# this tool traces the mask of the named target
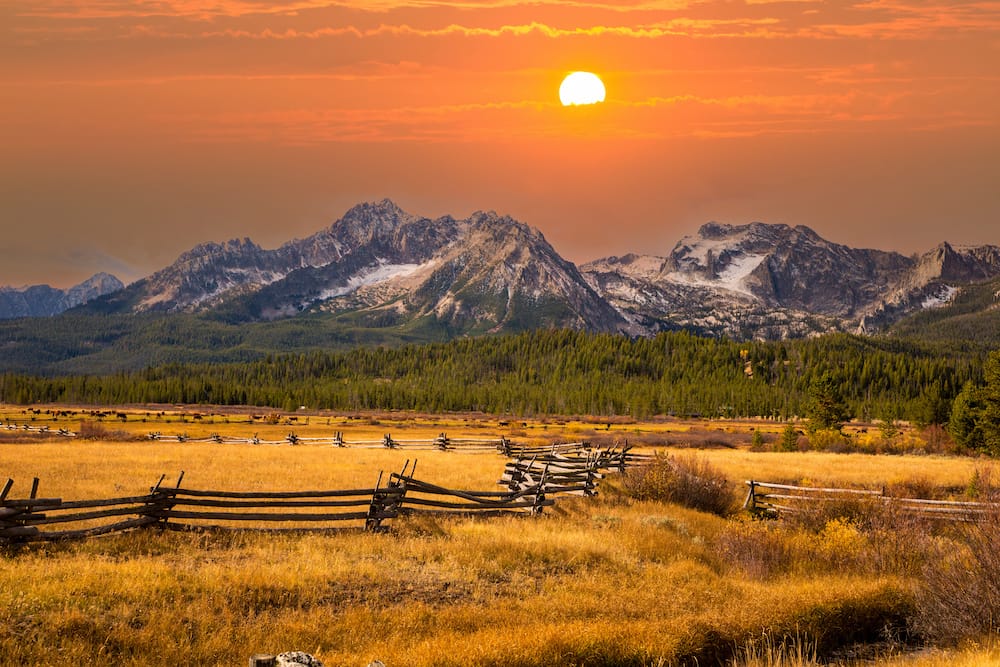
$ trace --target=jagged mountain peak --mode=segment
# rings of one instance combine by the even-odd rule
[[[222,243],[216,242],[206,242],[196,245],[192,249],[181,254],[176,262],[186,262],[227,255],[242,254],[249,252],[258,252],[263,249],[248,237],[230,239]]]
[[[829,243],[810,227],[803,225],[792,226],[781,223],[768,223],[757,221],[737,225],[712,221],[700,226],[696,234],[683,237],[678,243],[677,247],[707,242],[732,241],[730,242],[756,245],[792,241],[801,242],[801,241]]]
[[[510,242],[537,243],[547,243],[543,235],[538,229],[517,220],[508,215],[501,215],[493,211],[476,211],[469,216],[468,223],[472,231],[480,231],[501,238],[505,238]]]
[[[376,202],[362,202],[349,209],[338,222],[343,223],[363,223],[385,225],[397,225],[404,222],[410,222],[421,219],[406,212],[388,197]]]

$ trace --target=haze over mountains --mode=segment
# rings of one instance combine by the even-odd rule
[[[952,302],[965,286],[1000,276],[1000,246],[960,248],[943,243],[920,256],[853,248],[825,241],[808,227],[755,223],[737,226],[709,223],[679,241],[668,255],[632,255],[600,259],[578,267],[560,256],[536,229],[492,212],[478,212],[466,219],[418,217],[386,200],[354,206],[339,221],[309,237],[267,251],[248,239],[198,245],[161,270],[122,289],[106,279],[75,312],[108,313],[197,313],[232,324],[292,318],[304,313],[334,315],[362,327],[434,327],[450,336],[554,327],[644,335],[679,328],[739,338],[786,338],[835,331],[876,333],[909,314]],[[33,304],[29,292],[21,291],[15,307],[7,289],[0,291],[0,318],[52,314],[57,309]]]
[[[48,285],[34,285],[21,288],[7,287],[0,287],[0,319],[23,317],[41,317],[52,316],[101,296],[124,288],[122,282],[114,276],[101,272],[79,284],[67,289],[52,288]]]

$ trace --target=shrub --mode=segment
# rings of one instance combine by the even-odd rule
[[[795,559],[795,549],[787,531],[776,522],[752,520],[747,519],[730,523],[718,535],[714,544],[717,553],[725,561],[752,579],[766,579],[790,572]]]
[[[881,515],[888,509],[878,497],[868,496],[857,496],[855,497],[839,497],[819,502],[802,503],[799,511],[782,516],[782,520],[790,526],[801,528],[814,533],[820,533],[831,521],[844,520],[860,527],[865,528],[876,523],[884,524],[885,520]]]
[[[140,437],[120,429],[113,430],[106,427],[103,424],[91,421],[82,421],[77,433],[80,438],[89,440],[112,441],[128,441],[140,439]]]
[[[976,639],[997,633],[1000,629],[1000,559],[1000,514],[994,513],[982,521],[962,527],[956,540],[939,543],[933,558],[928,561],[923,570],[922,586],[918,589],[915,628],[924,638],[940,642],[955,643],[967,639]]]
[[[735,491],[730,481],[706,460],[695,456],[676,457],[668,456],[657,456],[653,462],[630,470],[622,478],[627,493],[633,498],[677,503],[690,508],[725,516],[734,510],[736,503]]]
[[[810,432],[808,436],[809,448],[813,450],[822,451],[828,451],[838,453],[846,453],[852,451],[854,447],[851,439],[843,434],[840,430],[834,429],[818,429]]]
[[[924,428],[920,434],[925,444],[925,448],[928,453],[935,454],[942,454],[963,455],[968,451],[957,443],[943,426],[937,424],[933,424]]]
[[[978,466],[973,472],[966,490],[967,495],[974,500],[988,502],[996,502],[1000,491],[997,487],[993,466]]]
[[[861,520],[835,517],[823,522],[817,518],[810,524],[786,521],[734,521],[727,525],[714,540],[715,552],[722,560],[748,577],[762,580],[791,573],[828,573],[832,571],[868,575],[919,576],[936,543],[930,536],[930,525],[909,515],[883,508]]]
[[[798,451],[799,449],[798,443],[800,434],[795,425],[789,422],[782,431],[782,436],[777,446],[780,451]]]

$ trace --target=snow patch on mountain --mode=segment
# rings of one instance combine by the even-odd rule
[[[725,269],[718,274],[718,283],[722,286],[733,291],[742,292],[752,296],[752,294],[745,284],[745,279],[765,261],[768,256],[761,254],[747,254],[733,259]]]
[[[710,262],[710,256],[717,257],[724,251],[739,245],[748,236],[748,232],[744,232],[715,238],[709,237],[699,237],[687,236],[681,239],[674,251],[674,255],[682,267],[689,268],[699,267],[706,268]]]
[[[390,264],[380,259],[377,263],[366,270],[358,273],[350,278],[345,285],[325,290],[319,295],[318,300],[322,301],[346,295],[354,292],[363,287],[374,285],[397,278],[403,278],[411,275],[434,264],[434,260],[421,264]]]
[[[160,303],[165,303],[171,301],[174,295],[172,290],[169,292],[165,291],[150,295],[138,303],[137,310],[146,310]]]
[[[733,258],[723,270],[713,279],[704,278],[700,274],[675,271],[668,274],[667,279],[673,282],[686,285],[714,289],[722,289],[756,298],[752,291],[745,285],[745,279],[763,262],[767,259],[766,255],[747,254]]]
[[[937,292],[926,297],[921,304],[921,309],[932,309],[941,307],[949,304],[960,291],[958,288],[945,285]]]

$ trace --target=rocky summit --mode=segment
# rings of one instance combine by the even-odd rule
[[[305,239],[291,241],[274,250],[264,250],[248,239],[201,245],[182,255],[175,263],[90,306],[106,312],[215,312],[229,321],[253,321],[291,317],[305,313],[348,313],[363,326],[389,326],[424,320],[458,334],[551,327],[618,331],[627,326],[620,313],[593,290],[574,264],[562,258],[537,230],[495,212],[478,212],[463,221],[447,216],[435,219],[423,218],[406,213],[390,200],[357,205],[329,227]]]
[[[611,257],[582,265],[581,270],[597,291],[627,319],[646,333],[681,327],[730,337],[777,339],[838,331],[872,333],[915,311],[945,305],[958,294],[963,285],[1000,276],[1000,248],[993,246],[955,249],[946,244],[915,258],[892,252],[852,248],[824,240],[808,227],[755,223],[736,226],[711,223],[702,226],[696,235],[682,238],[669,255]]]

